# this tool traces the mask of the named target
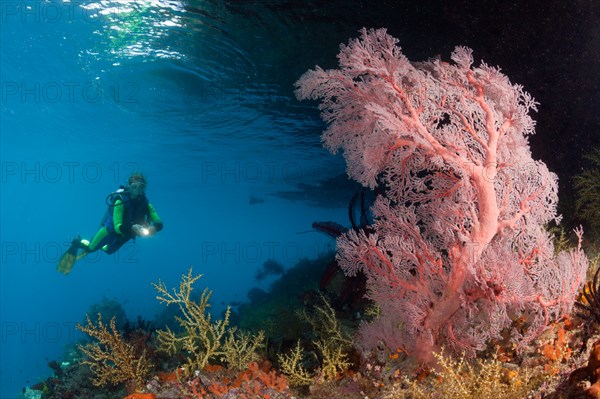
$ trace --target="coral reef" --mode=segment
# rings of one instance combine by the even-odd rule
[[[337,317],[335,311],[325,297],[321,293],[320,298],[321,305],[315,305],[311,314],[306,309],[301,312],[301,318],[305,320],[311,325],[314,337],[313,343],[317,350],[321,364],[318,374],[320,379],[327,381],[332,381],[336,379],[351,366],[348,353],[351,351],[353,343],[351,337],[344,329]]]
[[[271,367],[270,363],[266,362],[260,364],[256,362],[252,362],[248,364],[246,369],[233,375],[233,378],[227,377],[230,373],[218,367],[213,367],[211,372],[206,373],[202,380],[203,387],[200,389],[205,390],[219,398],[228,398],[232,399],[237,398],[289,398],[291,395],[289,391],[287,379],[276,372]]]
[[[157,299],[169,305],[174,304],[178,306],[183,316],[176,318],[185,332],[176,335],[170,328],[158,331],[159,349],[170,354],[174,354],[183,351],[189,354],[184,368],[186,375],[190,375],[196,370],[203,369],[212,358],[218,358],[223,355],[222,346],[229,322],[230,308],[226,311],[223,320],[212,321],[212,317],[206,310],[210,307],[209,300],[212,292],[206,289],[202,292],[199,302],[192,301],[190,297],[193,290],[193,285],[202,275],[193,276],[191,267],[187,274],[182,275],[182,280],[178,290],[169,291],[164,283],[160,281],[153,285],[158,294]]]
[[[237,331],[234,328],[230,329],[227,337],[223,345],[223,355],[222,359],[232,370],[243,370],[251,363],[261,360],[258,354],[265,346],[265,335],[263,331],[259,331],[256,335],[247,332]]]
[[[97,326],[87,317],[87,325],[80,324],[76,327],[96,340],[85,345],[79,345],[79,349],[88,357],[82,363],[89,366],[93,374],[92,383],[97,386],[102,386],[108,384],[116,385],[125,382],[130,387],[129,391],[133,392],[142,389],[150,371],[151,366],[145,352],[137,353],[134,346],[124,341],[115,324],[115,318],[110,319],[109,328],[102,320],[102,315],[98,314]]]
[[[315,381],[320,382],[337,380],[351,365],[348,354],[352,347],[352,341],[347,333],[343,329],[332,307],[325,297],[321,294],[321,305],[315,305],[310,314],[305,308],[298,316],[309,323],[312,328],[312,345],[316,350],[316,355],[319,364],[314,377],[304,368],[305,353],[299,341],[294,348],[287,353],[278,354],[278,361],[283,372],[288,378],[293,386],[309,385]]]
[[[210,306],[209,300],[212,292],[205,288],[197,302],[191,299],[194,284],[202,275],[194,276],[191,267],[187,274],[183,274],[179,289],[173,289],[171,293],[162,281],[152,285],[158,293],[157,299],[168,305],[177,305],[183,316],[176,318],[183,330],[181,334],[176,334],[169,328],[158,331],[159,349],[172,355],[182,352],[187,353],[186,362],[182,367],[183,374],[188,377],[207,366],[210,360],[223,362],[238,370],[247,367],[248,363],[258,359],[257,351],[264,346],[264,334],[261,330],[255,335],[237,331],[235,327],[229,327],[230,308],[226,309],[223,320],[213,321],[211,315],[207,310]]]
[[[598,268],[595,273],[593,278],[590,282],[586,283],[579,298],[575,303],[576,310],[575,314],[584,321],[584,331],[582,340],[583,344],[583,350],[585,350],[588,340],[594,332],[597,332],[600,327],[600,268]]]
[[[571,384],[576,384],[582,382],[587,382],[591,385],[583,389],[586,398],[593,399],[600,399],[600,339],[592,345],[592,349],[588,360],[587,365],[576,370],[572,373],[569,379]]]
[[[580,348],[586,322],[578,317],[564,319],[552,324],[546,332],[518,353],[507,336],[489,346],[478,360],[451,357],[447,354],[437,355],[442,366],[438,369],[415,367],[401,350],[390,353],[384,352],[376,360],[361,358],[354,352],[350,338],[357,332],[358,324],[352,313],[338,307],[323,294],[313,291],[318,278],[318,272],[311,283],[301,284],[308,292],[293,291],[294,307],[288,308],[289,318],[297,330],[296,339],[289,345],[274,339],[264,339],[260,332],[252,334],[227,324],[219,345],[202,369],[194,363],[191,373],[185,369],[196,356],[190,353],[180,344],[176,344],[176,353],[168,355],[156,349],[160,344],[152,323],[139,319],[134,323],[126,323],[120,332],[103,322],[87,323],[89,328],[102,333],[107,338],[117,338],[138,356],[143,353],[154,367],[134,384],[125,384],[97,386],[93,384],[99,377],[88,367],[89,357],[81,358],[82,353],[70,350],[65,361],[49,363],[53,375],[30,390],[45,399],[186,398],[261,398],[280,399],[299,398],[322,399],[336,398],[361,399],[367,397],[414,398],[461,397],[535,398],[561,399],[568,398],[586,398],[586,390],[596,383],[592,370],[597,349],[579,355],[570,348]],[[272,301],[281,299],[286,287],[291,287],[288,278],[299,278],[306,270],[323,271],[326,263],[326,259],[315,261],[301,261],[273,285],[273,292],[267,292],[262,305],[254,304],[253,308],[273,309]],[[199,278],[190,271],[184,274],[179,288],[166,292],[175,300],[178,296],[207,310],[209,291],[192,301],[191,287]],[[276,318],[259,309],[253,309],[273,323],[274,333],[279,325]],[[186,329],[182,328],[175,338],[186,338]],[[105,351],[103,357],[114,356],[111,351]],[[245,320],[246,315],[240,313],[239,320]],[[144,391],[132,393],[134,387]]]
[[[312,376],[305,368],[302,364],[305,356],[304,350],[301,346],[300,341],[298,341],[296,346],[288,353],[278,355],[278,360],[283,373],[287,376],[292,386],[296,386],[309,385],[313,380]]]
[[[306,324],[295,314],[304,308],[305,303],[310,302],[314,292],[318,290],[320,277],[334,256],[332,252],[324,254],[315,260],[302,259],[295,265],[290,268],[278,279],[272,282],[268,290],[253,288],[248,293],[249,302],[241,304],[231,315],[232,320],[239,328],[253,332],[264,331],[266,339],[269,343],[267,351],[271,358],[276,358],[277,354],[292,348],[298,340],[302,338]]]
[[[371,30],[361,29],[361,37],[341,46],[338,69],[326,70],[318,67],[305,73],[296,84],[298,99],[320,100],[321,116],[329,125],[322,137],[325,146],[334,153],[342,149],[349,177],[372,189],[385,186],[385,194],[378,196],[372,208],[374,220],[368,231],[348,231],[337,240],[339,264],[349,276],[363,272],[367,277],[367,296],[379,305],[381,312],[378,318],[362,327],[357,340],[365,357],[372,356],[382,341],[391,354],[400,349],[418,362],[436,363],[432,355],[443,347],[455,354],[466,353],[472,357],[509,328],[514,343],[522,348],[539,335],[550,323],[571,310],[575,296],[585,277],[587,260],[581,246],[555,256],[553,243],[543,225],[556,219],[557,178],[542,162],[533,160],[526,137],[535,132],[535,123],[528,113],[538,105],[522,86],[513,84],[498,69],[485,64],[474,65],[472,49],[456,46],[449,63],[436,59],[418,63],[409,61],[393,38],[383,29]],[[527,328],[514,328],[513,320],[523,318]]]
[[[409,380],[405,378],[385,393],[383,398],[388,399],[463,399],[467,398],[490,399],[521,399],[526,397],[533,387],[540,384],[527,371],[515,367],[509,368],[501,362],[494,358],[487,360],[479,360],[474,363],[469,363],[464,357],[459,359],[448,357],[442,354],[434,354],[441,368],[433,374],[435,378],[431,378],[425,383],[420,383],[417,379]]]

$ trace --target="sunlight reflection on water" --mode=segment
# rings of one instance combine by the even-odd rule
[[[182,13],[186,12],[182,4],[177,1],[137,0],[103,0],[80,5],[88,14],[89,19],[101,22],[101,27],[93,33],[102,36],[107,43],[110,54],[123,57],[150,57],[179,59],[185,57],[182,53],[159,44],[159,39],[169,36],[172,29],[184,27]]]

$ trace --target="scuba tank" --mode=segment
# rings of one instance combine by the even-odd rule
[[[111,208],[116,202],[118,200],[124,201],[123,196],[127,191],[127,187],[120,185],[118,189],[111,193],[105,198],[105,202],[108,207],[104,213],[99,225],[103,226],[109,216],[109,212]]]
[[[112,193],[108,194],[105,200],[107,206],[113,206],[117,200],[119,200],[123,201],[122,194],[126,193],[127,189],[124,185],[120,185],[118,189]]]

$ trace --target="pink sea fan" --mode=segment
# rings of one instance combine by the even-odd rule
[[[569,311],[585,276],[587,260],[580,246],[571,252],[556,254],[544,224],[556,218],[557,179],[542,162],[532,159],[526,136],[535,132],[535,124],[528,113],[537,106],[532,97],[498,70],[485,64],[474,68],[472,50],[458,46],[451,55],[452,63],[435,60],[413,64],[404,56],[394,39],[384,29],[363,31],[360,38],[341,46],[338,69],[326,71],[318,67],[304,74],[296,84],[298,99],[319,99],[323,118],[329,125],[323,136],[324,145],[333,152],[343,149],[349,176],[367,187],[384,186],[387,193],[378,198],[373,206],[374,222],[368,233],[351,231],[338,239],[338,261],[347,274],[362,272],[367,275],[368,295],[381,309],[380,317],[361,329],[358,345],[365,353],[382,341],[392,352],[399,346],[419,361],[430,362],[432,352],[444,346],[451,350],[474,354],[519,318],[525,321],[525,329],[511,331],[514,341],[520,346],[537,336],[551,320]]]

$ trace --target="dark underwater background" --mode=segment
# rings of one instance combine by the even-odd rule
[[[267,290],[274,277],[258,281],[254,277],[265,261],[273,259],[288,269],[304,258],[314,259],[335,249],[332,239],[311,230],[312,221],[335,221],[348,226],[347,203],[359,188],[346,178],[343,160],[321,148],[320,135],[324,128],[315,104],[295,100],[293,83],[310,67],[334,68],[340,44],[358,36],[358,29],[385,27],[414,62],[439,56],[446,60],[456,44],[473,47],[476,60],[499,66],[512,82],[521,84],[540,102],[536,135],[530,138],[533,153],[559,175],[560,210],[568,226],[574,225],[572,177],[584,167],[583,155],[600,143],[600,4],[595,0],[557,1],[204,1],[194,0],[0,1],[1,12],[1,215],[0,319],[1,327],[0,398],[15,398],[23,386],[35,384],[51,373],[46,363],[61,356],[82,335],[75,328],[94,304],[113,299],[124,305],[128,318],[153,320],[162,308],[150,283],[162,280],[173,288],[190,266],[203,276],[198,286],[213,289],[212,312],[218,315],[227,306],[247,301],[247,292],[255,287]],[[89,239],[95,233],[106,209],[105,198],[135,171],[143,171],[149,182],[147,194],[166,226],[157,236],[128,244],[115,255],[96,255],[77,263],[68,277],[55,272],[57,260],[76,234]]]

